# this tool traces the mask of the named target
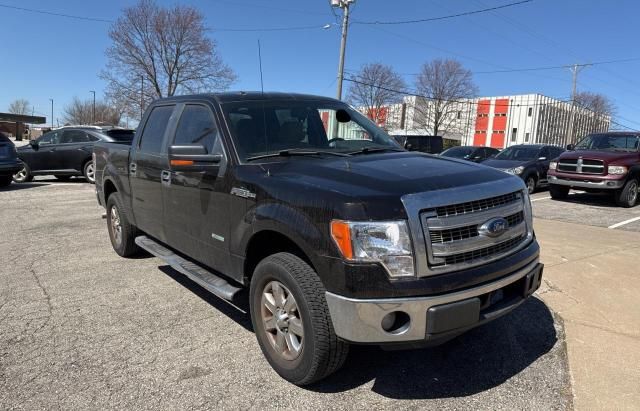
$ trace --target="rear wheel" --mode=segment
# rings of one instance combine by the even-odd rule
[[[281,377],[297,385],[307,385],[326,377],[341,367],[348,353],[348,343],[339,340],[334,331],[325,297],[325,288],[316,273],[305,261],[294,255],[287,253],[277,253],[266,258],[260,262],[254,272],[250,288],[250,307],[252,323],[260,348],[270,364]]]
[[[551,184],[549,186],[549,190],[551,198],[556,199],[562,200],[567,198],[569,191],[569,187]]]
[[[631,177],[626,183],[623,188],[615,192],[615,200],[618,205],[622,207],[628,208],[633,207],[636,205],[638,198],[639,183],[637,179]]]
[[[0,176],[0,187],[6,187],[10,185],[12,181],[12,176],[10,175],[4,175]]]
[[[135,242],[135,237],[137,233],[136,229],[128,220],[127,216],[123,211],[122,202],[117,191],[109,196],[107,202],[107,226],[112,246],[118,255],[125,257],[129,257],[138,253],[140,249]]]
[[[91,184],[95,184],[95,166],[92,160],[89,160],[84,166],[83,173],[87,181]]]
[[[33,180],[33,176],[30,169],[26,163],[23,164],[23,169],[16,173],[13,177],[13,181],[17,183],[22,183],[29,182]]]

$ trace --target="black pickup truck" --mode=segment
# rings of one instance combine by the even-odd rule
[[[539,287],[543,269],[533,229],[529,196],[521,178],[477,164],[406,151],[368,119],[344,103],[328,98],[294,94],[243,92],[174,97],[156,101],[147,109],[130,147],[101,141],[94,147],[97,199],[106,209],[108,232],[115,252],[125,257],[145,249],[217,296],[231,300],[242,287],[249,287],[250,314],[257,340],[269,363],[282,377],[298,385],[313,383],[338,369],[345,360],[350,344],[375,344],[394,349],[440,344],[475,326],[490,321],[518,306]]]

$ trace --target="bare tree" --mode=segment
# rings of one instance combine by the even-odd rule
[[[107,98],[115,105],[124,107],[129,115],[133,117],[140,113],[140,108],[157,98],[188,92],[225,90],[236,78],[234,72],[222,61],[214,41],[205,36],[206,30],[202,13],[190,6],[178,5],[168,8],[159,6],[152,0],[141,0],[134,6],[124,9],[123,14],[110,28],[109,34],[112,44],[106,51],[108,61],[106,69],[100,75],[107,83]]]
[[[578,92],[575,97],[575,102],[577,106],[591,111],[598,115],[613,116],[616,110],[615,106],[609,98],[601,94],[590,92]]]
[[[384,107],[401,101],[403,91],[406,87],[406,84],[400,75],[395,72],[391,66],[386,65],[379,63],[370,63],[362,66],[356,76],[355,81],[350,84],[348,95],[348,99],[350,103],[359,108],[363,109],[365,113],[370,119],[379,124],[384,124],[388,113],[384,109]]]
[[[73,97],[71,103],[64,107],[64,119],[65,123],[78,125],[81,124],[90,124],[94,123],[93,118],[93,101],[88,99],[86,100],[81,100],[77,97]],[[122,112],[115,107],[102,101],[96,101],[95,106],[95,123],[118,126],[121,122]]]
[[[8,110],[9,113],[23,115],[27,115],[31,114],[32,109],[30,104],[28,100],[24,99],[16,99],[9,105]]]
[[[424,64],[416,80],[416,88],[418,96],[416,100],[414,118],[417,125],[433,135],[462,133],[458,130],[465,122],[461,121],[463,112],[468,111],[469,103],[465,100],[476,96],[477,88],[473,81],[471,72],[463,67],[461,63],[455,60],[442,60],[438,59]]]

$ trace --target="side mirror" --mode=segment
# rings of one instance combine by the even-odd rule
[[[188,146],[171,146],[169,149],[169,157],[171,168],[175,170],[201,170],[218,166],[224,157],[220,154],[208,154],[206,148],[202,145],[190,145]]]
[[[547,157],[546,157],[542,156],[544,157],[539,157],[538,160],[541,161],[546,161],[547,159]]]
[[[412,151],[412,144],[408,143],[405,144],[405,149],[408,151]]]
[[[575,145],[573,144],[568,144],[566,147],[567,150],[569,151],[573,151],[575,149]]]
[[[36,141],[38,140],[30,140],[29,145],[30,143],[30,145],[34,150],[38,150],[39,146],[38,142]]]

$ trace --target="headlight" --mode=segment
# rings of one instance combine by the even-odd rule
[[[626,174],[627,170],[627,168],[623,166],[609,166],[608,169],[608,174],[618,175],[622,175]]]
[[[549,165],[549,170],[556,170],[557,166],[557,162],[553,161],[551,161]]]
[[[524,172],[524,167],[520,166],[515,168],[514,167],[513,172],[514,174],[518,175],[522,174],[523,170]]]
[[[345,259],[360,262],[378,262],[383,265],[391,277],[401,277],[414,276],[413,252],[406,221],[376,222],[351,222],[335,220],[331,222],[331,233],[332,237]]]

